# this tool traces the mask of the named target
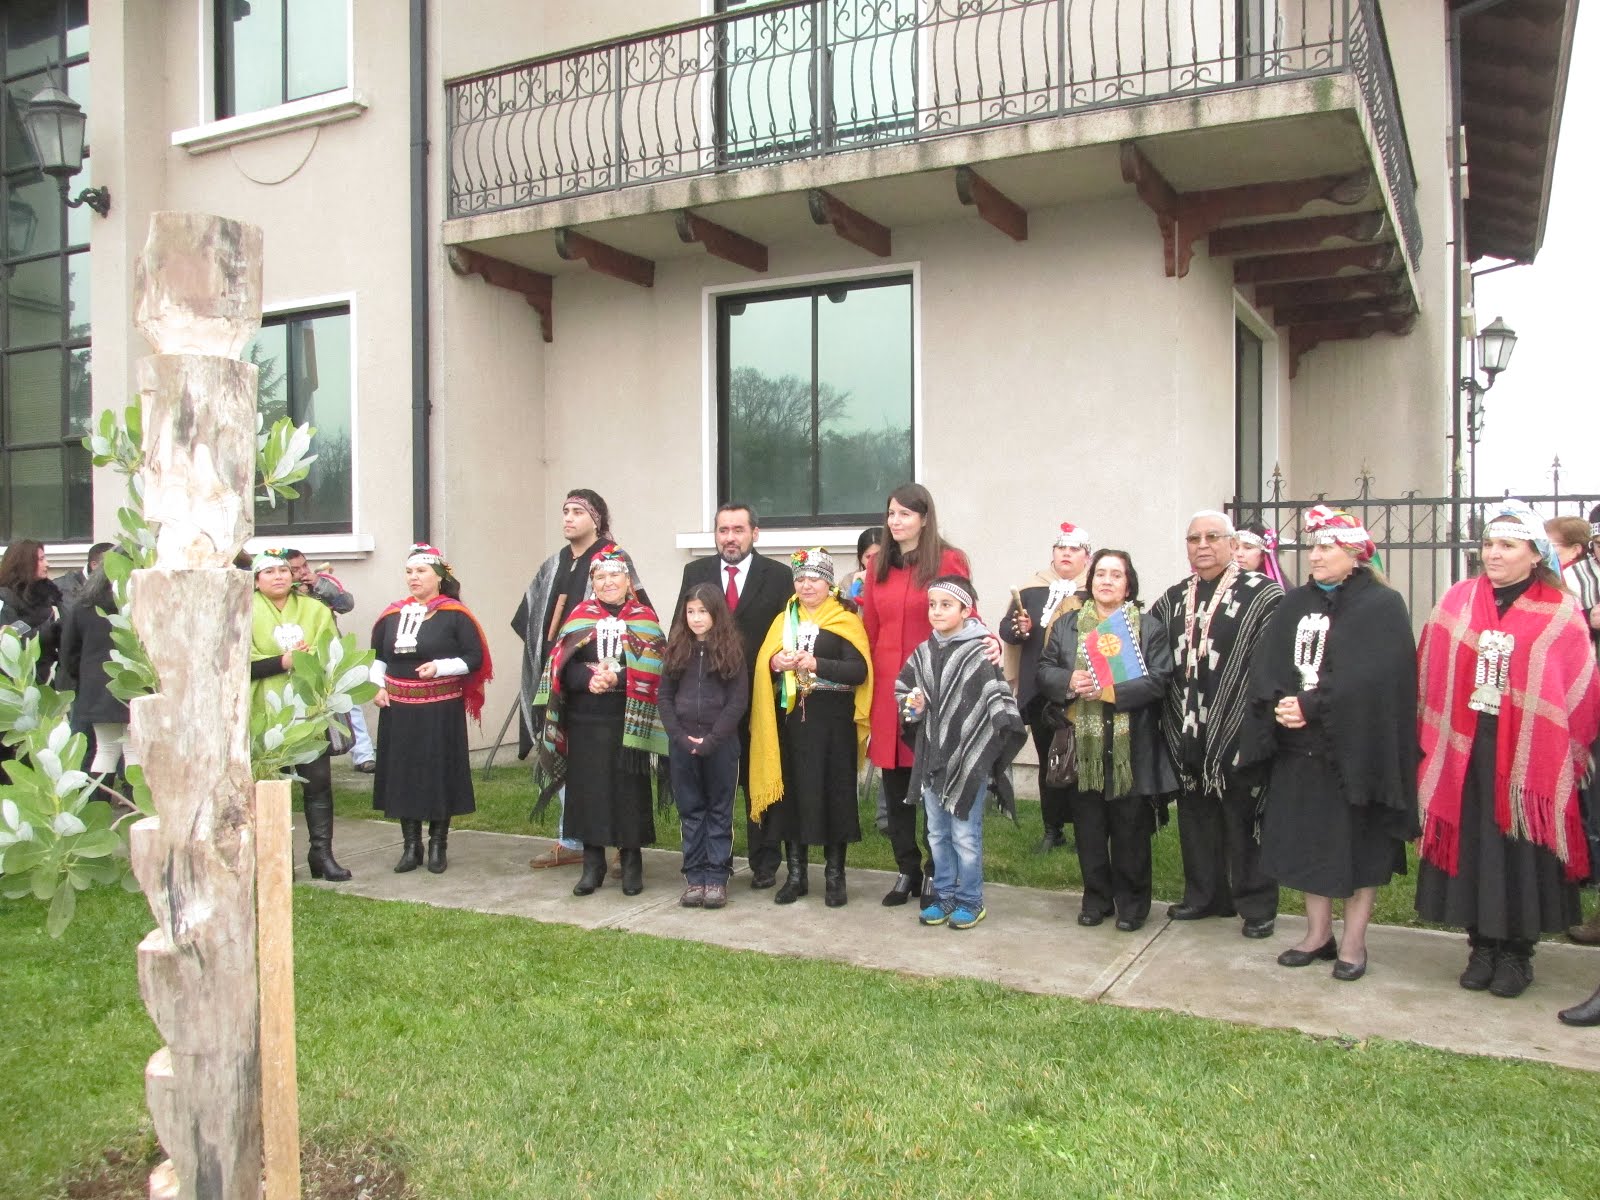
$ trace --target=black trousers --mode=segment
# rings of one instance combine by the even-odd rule
[[[1043,719],[1039,711],[1042,706],[1042,698],[1037,698],[1030,705],[1029,725],[1038,758],[1038,786],[1043,827],[1047,830],[1059,831],[1075,820],[1071,788],[1047,786],[1044,778],[1049,749],[1055,732]]]
[[[773,875],[783,860],[781,842],[776,833],[776,822],[770,821],[764,824],[751,819],[748,790],[750,777],[750,735],[747,715],[740,723],[739,732],[740,756],[739,764],[740,778],[743,785],[747,838],[747,857],[753,876]]]
[[[905,804],[911,777],[911,767],[880,770],[881,782],[886,803],[888,834],[899,874],[932,876],[932,856],[927,844],[925,819],[922,843],[919,848],[917,837],[917,817],[924,810],[920,801],[914,805]]]
[[[1260,846],[1254,835],[1256,801],[1246,786],[1229,778],[1222,798],[1199,791],[1184,791],[1177,804],[1181,854],[1185,879],[1184,904],[1207,909],[1218,915],[1238,915],[1249,921],[1276,917],[1279,887],[1261,869]]]
[[[1133,794],[1109,801],[1104,795],[1072,789],[1070,804],[1076,831],[1076,850],[1084,883],[1083,912],[1143,922],[1150,913],[1152,888],[1152,839],[1156,831],[1155,811],[1148,797]]]

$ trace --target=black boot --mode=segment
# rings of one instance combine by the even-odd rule
[[[782,905],[792,904],[798,899],[808,894],[808,885],[807,872],[808,868],[807,847],[797,843],[788,843],[787,848],[787,878],[774,897],[775,903]]]
[[[832,908],[841,907],[847,903],[847,894],[845,872],[846,846],[843,842],[828,845],[825,849],[825,905]]]
[[[1501,946],[1499,939],[1487,938],[1478,934],[1476,930],[1468,929],[1470,951],[1468,965],[1459,978],[1459,985],[1466,990],[1480,991],[1487,990],[1494,979]]]
[[[1514,998],[1520,996],[1533,981],[1534,975],[1531,960],[1533,953],[1533,942],[1514,939],[1508,939],[1501,943],[1500,951],[1489,988],[1492,995],[1502,998]]]
[[[447,818],[441,821],[429,821],[429,839],[426,869],[435,874],[443,873],[447,868],[447,843],[450,820]]]
[[[1581,1027],[1590,1027],[1600,1025],[1600,987],[1587,1001],[1573,1007],[1558,1012],[1558,1019],[1565,1024]]]
[[[351,879],[351,872],[341,867],[333,857],[332,848],[332,835],[333,817],[331,796],[315,799],[308,797],[305,802],[305,817],[309,838],[308,867],[312,879],[325,879],[331,882],[342,882]]]
[[[902,872],[896,876],[895,882],[888,893],[883,897],[882,904],[890,907],[901,906],[907,903],[909,897],[922,895],[924,876],[920,873],[909,874]]]
[[[421,865],[423,860],[422,837],[422,821],[400,820],[403,839],[403,849],[401,858],[393,870],[398,874],[413,871]]]
[[[622,891],[625,896],[635,896],[643,891],[642,865],[642,852],[639,847],[619,849],[622,878]]]
[[[607,866],[604,846],[585,844],[583,848],[583,863],[581,875],[573,890],[573,895],[586,896],[597,890],[604,882]]]

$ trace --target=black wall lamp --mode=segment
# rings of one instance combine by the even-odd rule
[[[83,169],[86,116],[81,106],[63,91],[48,84],[29,100],[22,121],[43,173],[57,180],[63,198],[69,207],[87,206],[104,218],[109,211],[112,200],[107,187],[85,188],[74,198],[69,195],[69,181]]]

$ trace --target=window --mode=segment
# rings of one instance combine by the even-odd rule
[[[48,84],[61,86],[82,105],[89,102],[88,18],[86,0],[27,0],[0,8],[0,52],[3,56],[3,93],[0,97],[0,208],[3,212],[0,305],[3,345],[0,349],[0,543],[27,536],[47,541],[89,540],[92,535],[91,458],[79,443],[88,430],[92,406],[90,382],[90,209],[66,207],[56,183],[39,171],[19,118],[27,101]],[[87,147],[83,173],[71,180],[74,190],[91,184]]]
[[[1236,318],[1236,499],[1241,513],[1245,505],[1260,505],[1264,482],[1263,426],[1264,422],[1263,383],[1263,344],[1261,338]]]
[[[342,88],[348,84],[348,4],[339,0],[216,0],[214,23],[216,42],[216,115],[218,119],[250,113]]]
[[[286,415],[297,424],[309,423],[317,430],[311,449],[317,456],[306,479],[295,486],[300,497],[270,507],[264,502],[257,504],[256,527],[260,534],[346,533],[352,531],[352,360],[351,319],[347,306],[265,317],[262,329],[246,347],[243,358],[259,367],[258,404],[267,426]]]
[[[718,298],[719,495],[750,501],[769,525],[876,520],[889,489],[912,477],[913,355],[912,286],[908,275],[751,294],[726,295]]]

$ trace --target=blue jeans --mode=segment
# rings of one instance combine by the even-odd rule
[[[983,820],[987,795],[980,797],[973,805],[966,819],[959,819],[945,810],[931,789],[925,789],[923,796],[927,825],[927,835],[934,864],[933,889],[948,909],[961,905],[975,912],[983,907]]]
[[[733,803],[740,770],[740,745],[733,737],[706,756],[696,755],[676,744],[671,747],[669,765],[673,799],[680,815],[682,830],[683,875],[689,885],[727,884],[731,871],[733,828]]]
[[[349,715],[349,721],[352,740],[351,756],[353,763],[358,764],[375,761],[375,748],[360,705],[353,707]]]

